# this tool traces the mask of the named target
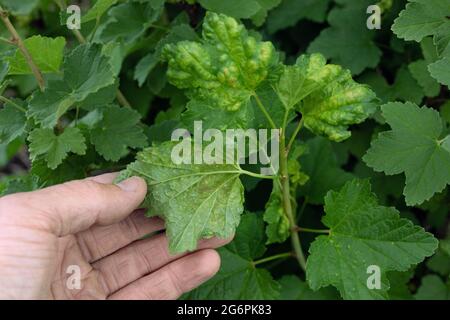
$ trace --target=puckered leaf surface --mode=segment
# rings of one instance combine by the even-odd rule
[[[301,56],[297,61],[296,65],[300,70],[297,76],[306,78],[301,82],[302,90],[289,95],[296,98],[291,104],[306,95],[298,109],[302,114],[305,126],[316,134],[323,135],[334,141],[341,141],[349,138],[351,134],[348,130],[349,125],[363,122],[368,116],[374,112],[376,108],[374,92],[368,87],[357,83],[353,80],[349,71],[343,69],[339,66],[327,64],[325,58],[319,54],[315,54],[308,56]]]
[[[174,147],[177,143],[167,142],[159,146],[149,148],[139,153],[137,157],[137,161],[129,165],[123,176],[137,175],[146,179],[148,186],[148,195],[147,204],[149,208],[149,214],[160,216],[165,219],[170,250],[173,253],[196,250],[198,240],[202,238],[208,238],[215,236],[222,238],[230,237],[239,223],[240,216],[243,211],[243,187],[239,178],[241,171],[236,164],[193,164],[175,164],[171,156]]]
[[[258,85],[267,78],[269,71],[278,61],[278,57],[273,46],[270,42],[261,42],[248,35],[244,26],[232,18],[224,15],[207,12],[203,26],[202,42],[183,41],[176,44],[168,44],[163,51],[163,57],[169,62],[168,79],[176,86],[183,89],[187,89],[190,97],[197,100],[206,100],[218,108],[235,111],[247,104]]]
[[[407,271],[411,265],[419,263],[426,257],[432,255],[439,242],[430,234],[426,232],[420,227],[413,224],[410,220],[400,218],[399,213],[395,208],[384,207],[379,205],[375,196],[371,191],[369,180],[354,180],[349,182],[338,192],[332,191],[327,194],[325,201],[325,215],[321,221],[330,229],[330,234],[326,236],[318,236],[309,249],[310,255],[307,262],[307,280],[313,290],[330,285],[336,286],[344,299],[380,299],[387,298],[386,292],[390,286],[386,276],[387,271]],[[367,268],[374,265],[380,267],[381,277],[381,289],[369,289],[367,285],[368,277]]]

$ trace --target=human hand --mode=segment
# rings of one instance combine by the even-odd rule
[[[5,299],[176,299],[182,294],[198,286],[216,273],[220,264],[220,256],[212,249],[225,244],[228,240],[210,239],[199,242],[199,251],[188,254],[173,256],[168,253],[167,237],[162,233],[140,241],[144,235],[165,229],[161,219],[144,217],[144,210],[136,210],[146,195],[146,183],[136,176],[117,185],[112,184],[116,174],[107,174],[101,176],[67,183],[32,192],[10,195],[0,198],[0,298]],[[77,289],[67,283],[71,281],[74,270],[79,270],[81,287]]]

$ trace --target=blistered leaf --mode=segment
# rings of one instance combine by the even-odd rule
[[[243,187],[239,179],[241,171],[236,164],[194,164],[192,157],[194,152],[189,156],[191,160],[189,164],[176,164],[172,156],[175,146],[181,147],[175,142],[166,142],[159,146],[149,148],[139,153],[137,157],[137,161],[129,165],[124,175],[128,176],[137,175],[146,179],[148,186],[148,196],[147,203],[150,215],[157,215],[165,218],[170,251],[174,253],[196,250],[198,239],[215,236],[226,238],[232,236],[239,222],[243,207]]]
[[[305,126],[316,134],[323,135],[334,141],[342,141],[350,137],[351,133],[347,130],[349,125],[363,122],[367,117],[375,111],[376,107],[375,100],[376,96],[369,87],[357,83],[353,80],[349,71],[341,68],[340,66],[327,64],[325,58],[319,54],[315,54],[308,56],[300,56],[296,64],[305,75],[304,88],[305,93],[309,93],[303,100],[298,109],[302,114]]]
[[[168,77],[170,82],[179,88],[187,89],[190,98],[198,100],[206,100],[220,108],[232,111],[238,110],[243,106],[247,104],[258,85],[267,78],[270,70],[277,62],[278,58],[273,45],[269,42],[261,42],[248,35],[244,27],[232,18],[224,15],[207,12],[203,26],[203,40],[199,42],[182,41],[176,44],[168,44],[163,51],[163,56],[169,63]]]
[[[308,282],[313,290],[330,285],[336,286],[344,299],[386,299],[389,286],[386,271],[405,271],[425,258],[433,254],[438,244],[435,238],[420,227],[413,225],[411,221],[400,218],[398,211],[394,208],[384,207],[379,205],[375,196],[371,191],[369,180],[354,180],[349,182],[338,192],[332,191],[327,194],[325,201],[325,215],[321,221],[330,229],[329,235],[318,236],[309,249],[310,255],[307,261],[306,269]],[[368,271],[371,266],[376,266],[380,277],[380,289],[370,289],[368,285]]]
[[[287,240],[290,235],[291,225],[284,211],[282,200],[282,194],[280,189],[276,183],[274,183],[273,189],[269,200],[266,205],[264,215],[264,220],[267,224],[266,230],[267,240],[267,244],[276,243],[276,242],[281,243]]]

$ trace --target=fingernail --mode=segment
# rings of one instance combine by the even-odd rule
[[[142,179],[138,177],[132,177],[128,179],[121,182],[117,184],[118,187],[127,192],[135,192],[142,184]]]

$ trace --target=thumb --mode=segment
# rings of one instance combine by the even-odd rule
[[[24,219],[28,223],[35,224],[58,236],[62,236],[82,231],[87,229],[95,224],[108,225],[122,220],[139,207],[145,197],[147,189],[145,181],[138,177],[133,177],[117,184],[113,184],[115,174],[107,174],[98,177],[73,181],[32,192],[14,194],[0,199],[1,209],[7,207],[6,212],[13,212]]]

